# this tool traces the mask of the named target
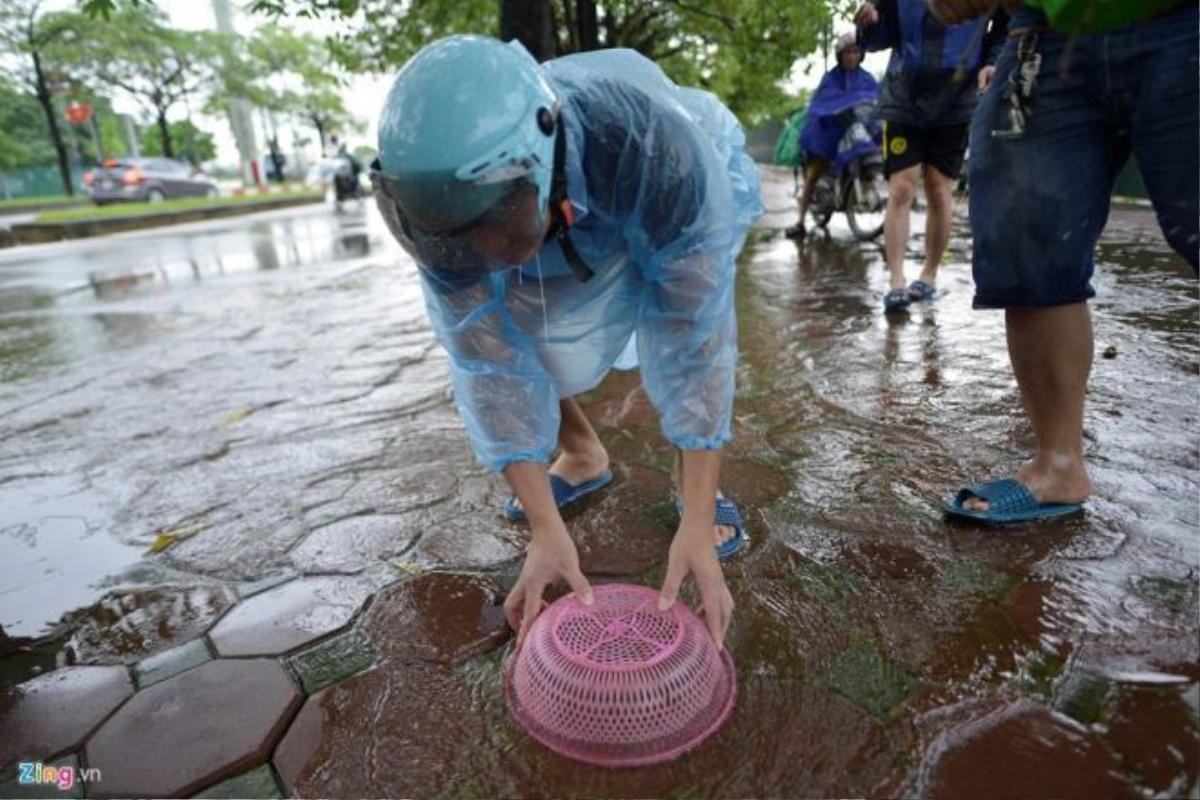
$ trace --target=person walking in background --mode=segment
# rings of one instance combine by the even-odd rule
[[[993,64],[1003,40],[1006,18],[1002,13],[946,27],[932,15],[925,0],[875,0],[864,3],[855,16],[856,24],[866,29],[867,51],[892,50],[881,94],[880,112],[884,120],[884,169],[890,185],[884,232],[890,287],[883,300],[887,313],[905,309],[911,302],[932,299],[936,292],[938,267],[949,243],[953,216],[954,186],[962,166],[970,120],[980,91],[986,88],[994,71]],[[911,208],[921,178],[928,208],[923,267],[917,279],[906,284],[904,261],[909,235]]]

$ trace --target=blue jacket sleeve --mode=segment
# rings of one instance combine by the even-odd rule
[[[465,286],[450,276],[440,277],[436,271],[421,269],[421,275],[426,307],[437,337],[449,355],[454,400],[479,462],[496,472],[517,461],[548,462],[555,446],[560,414],[555,383],[539,359],[532,338],[515,324],[506,304],[508,272],[496,272]]]
[[[868,52],[880,51],[890,49],[900,44],[900,36],[898,0],[873,0],[879,15],[879,22],[875,25],[865,29],[865,45]]]
[[[718,449],[729,439],[737,353],[734,305],[734,259],[746,229],[739,228],[733,180],[742,173],[740,162],[731,165],[729,159],[742,159],[740,146],[722,153],[719,145],[693,120],[674,108],[651,107],[627,159],[623,159],[617,184],[630,187],[630,212],[623,230],[632,258],[646,279],[636,338],[643,381],[649,398],[659,412],[666,438],[683,450]],[[737,124],[728,111],[716,104],[710,124]]]

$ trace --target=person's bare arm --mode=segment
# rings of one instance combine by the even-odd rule
[[[715,551],[713,514],[718,486],[721,457],[721,450],[682,451],[680,485],[684,508],[682,520],[670,547],[667,572],[661,591],[659,607],[665,609],[675,602],[681,585],[690,573],[695,580],[701,595],[702,610],[708,630],[717,644],[722,645],[731,620],[734,607],[732,596],[726,585],[723,572]]]
[[[542,596],[546,587],[560,579],[566,582],[585,606],[592,604],[592,589],[580,569],[577,551],[568,533],[554,500],[545,466],[536,462],[525,461],[512,463],[503,472],[530,523],[531,536],[521,574],[505,600],[504,607],[508,622],[518,634],[518,648],[542,606]]]

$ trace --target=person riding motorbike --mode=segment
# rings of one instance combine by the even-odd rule
[[[804,219],[811,203],[818,180],[833,165],[838,171],[860,152],[857,146],[851,152],[840,152],[839,147],[848,129],[862,114],[854,109],[874,105],[879,91],[879,85],[873,76],[861,67],[862,54],[855,34],[847,32],[840,37],[835,49],[838,64],[824,76],[809,105],[806,124],[801,133],[801,147],[805,155],[804,184],[799,200],[799,216],[796,224],[785,230],[787,237],[803,240],[806,234]]]

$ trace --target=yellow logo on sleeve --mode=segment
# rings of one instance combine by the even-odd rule
[[[892,137],[889,142],[889,149],[891,154],[897,156],[903,155],[906,151],[908,145],[906,137]]]

